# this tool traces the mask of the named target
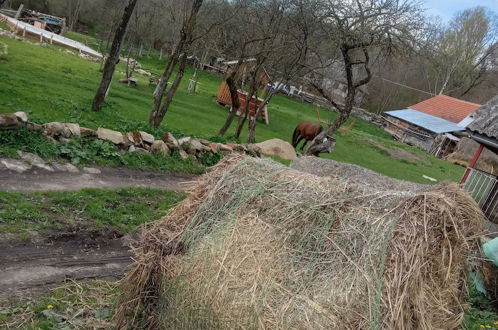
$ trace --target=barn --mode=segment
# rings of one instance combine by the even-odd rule
[[[406,109],[384,112],[386,122],[385,129],[397,139],[408,144],[420,147],[437,157],[443,158],[454,151],[461,137],[451,133],[457,133],[465,130],[465,127],[473,121],[473,115],[480,105],[444,95],[439,95],[410,106]]]
[[[488,150],[498,155],[498,95],[492,99],[480,108],[475,113],[473,122],[466,128],[470,138],[477,142],[478,146],[461,181],[465,189],[469,192],[479,205],[486,216],[494,223],[498,223],[498,179],[496,175],[474,168],[480,158],[484,150]]]
[[[419,147],[438,156],[452,151],[458,140],[456,136],[450,133],[464,131],[465,128],[447,120],[427,114],[423,112],[411,109],[402,109],[404,110],[388,111],[384,113],[384,118],[386,123],[385,130],[391,134],[396,139],[407,144]]]

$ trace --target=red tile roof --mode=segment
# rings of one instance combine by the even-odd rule
[[[443,95],[439,95],[408,107],[411,109],[416,110],[456,123],[458,123],[477,110],[481,105],[461,100],[451,97]]]

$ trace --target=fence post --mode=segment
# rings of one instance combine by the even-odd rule
[[[472,168],[474,168],[474,167],[482,152],[484,148],[484,144],[480,144],[478,148],[474,154],[472,159],[469,164],[469,165],[464,174],[460,182],[460,184],[464,184],[466,181],[470,173]]]

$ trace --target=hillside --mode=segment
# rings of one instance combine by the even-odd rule
[[[31,119],[42,122],[58,121],[73,122],[92,128],[101,126],[122,131],[140,129],[152,132],[147,123],[154,86],[149,86],[147,77],[136,75],[139,80],[138,87],[132,88],[114,81],[106,105],[100,113],[91,111],[90,104],[100,78],[99,65],[64,53],[56,47],[40,47],[1,37],[0,41],[8,44],[9,52],[5,60],[0,60],[0,114],[20,109],[27,112]],[[395,178],[424,183],[429,183],[421,175],[433,177],[440,181],[445,180],[458,181],[464,169],[433,157],[421,150],[393,141],[387,133],[367,122],[358,119],[349,134],[337,133],[337,146],[332,154],[323,157],[356,164]],[[194,72],[190,67],[184,80],[160,129],[194,136],[213,137],[226,118],[227,110],[217,105],[214,100],[221,78],[202,72],[200,76],[200,90],[198,94],[187,93],[188,80]],[[316,121],[316,110],[314,106],[277,95],[269,105],[270,125],[258,124],[256,134],[257,142],[277,137],[289,141],[296,125],[303,120]],[[145,69],[158,75],[166,63],[155,58],[137,58]],[[335,113],[322,109],[321,114],[323,120],[331,121],[336,117]],[[124,63],[120,63],[115,80],[122,78],[125,70]],[[95,42],[88,38],[89,43]]]

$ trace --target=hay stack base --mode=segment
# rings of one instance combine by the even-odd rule
[[[189,197],[164,218],[146,230],[136,253],[136,264],[123,282],[117,317],[118,323],[122,328],[134,324],[153,329],[382,329],[454,329],[462,323],[466,294],[466,268],[468,259],[477,248],[476,234],[480,233],[483,217],[471,198],[454,184],[441,185],[429,191],[418,192],[380,189],[343,178],[320,177],[290,169],[269,160],[234,157],[226,158],[196,184]]]

